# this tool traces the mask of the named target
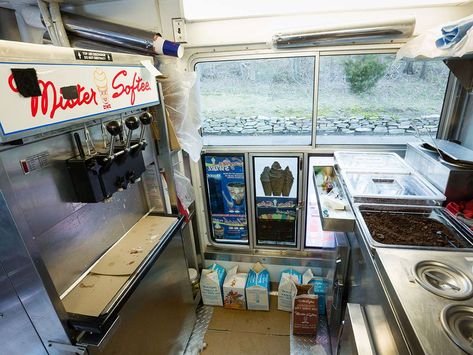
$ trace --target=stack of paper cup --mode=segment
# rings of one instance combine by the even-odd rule
[[[184,53],[184,49],[182,45],[178,43],[173,42],[166,40],[160,36],[159,35],[155,35],[153,40],[153,47],[155,52],[159,54],[162,54],[179,58],[182,58]]]

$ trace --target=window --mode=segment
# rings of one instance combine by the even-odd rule
[[[197,63],[196,70],[200,79],[201,96],[204,121],[202,133],[205,145],[311,145],[314,86],[314,57],[294,57],[292,58],[279,58]]]
[[[317,144],[402,143],[412,140],[415,135],[436,136],[447,83],[449,70],[442,61],[394,61],[395,54],[369,54],[357,55],[321,56],[318,93],[317,124]]]

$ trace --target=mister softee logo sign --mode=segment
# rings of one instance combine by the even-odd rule
[[[157,103],[159,100],[155,78],[143,67],[96,66],[5,63],[0,65],[0,103],[2,107],[2,113],[0,113],[0,123],[3,134],[10,134],[53,124],[64,122],[131,107]],[[26,98],[20,95],[10,68],[34,68],[37,73],[41,96],[31,97]],[[65,98],[61,92],[61,88],[75,86],[77,90],[75,98]]]

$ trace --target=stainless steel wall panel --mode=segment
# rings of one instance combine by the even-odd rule
[[[25,354],[38,355],[47,353],[40,339],[19,300],[5,272],[0,263],[0,333],[2,339],[0,353],[12,355],[21,355]]]
[[[30,227],[35,236],[39,236],[79,208],[83,204],[72,203],[75,195],[73,186],[64,161],[69,158],[74,151],[72,135],[68,133],[11,149],[0,154],[17,201],[21,203],[21,208]],[[43,152],[48,152],[48,166],[24,174],[19,161]]]
[[[143,200],[140,185],[136,184],[128,189],[115,194],[110,202],[106,203],[87,204],[60,222],[37,238],[38,248],[59,294],[63,293],[91,264],[142,217],[147,210]]]
[[[146,201],[146,197],[144,191],[143,183],[139,182],[132,185],[125,191],[120,192],[114,195],[118,198],[117,204],[121,205],[121,209],[120,214],[123,227],[126,232],[148,211],[148,206]]]
[[[34,245],[28,252],[18,228],[25,232],[26,242],[30,241],[32,237],[17,202],[12,196],[11,190],[4,179],[0,179],[0,261],[16,293],[42,341],[44,345],[50,340],[68,344],[69,339],[61,321],[64,315],[62,304],[55,304],[59,299],[44,266],[38,258]],[[0,176],[6,176],[3,167],[0,160]],[[6,199],[11,200],[12,213],[6,203]],[[43,277],[41,278],[37,267],[42,268]],[[16,216],[16,221],[13,220],[13,212]],[[49,354],[56,354],[53,349]],[[32,261],[37,260],[36,266]]]

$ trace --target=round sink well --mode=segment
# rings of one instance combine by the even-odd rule
[[[457,300],[463,300],[472,297],[473,293],[473,284],[469,277],[464,273],[458,269],[450,265],[440,262],[430,260],[426,260],[416,264],[413,269],[413,273],[417,282],[425,289],[437,295],[448,299]]]
[[[473,307],[465,305],[448,305],[441,311],[441,322],[443,328],[451,340],[465,352],[473,355]]]

